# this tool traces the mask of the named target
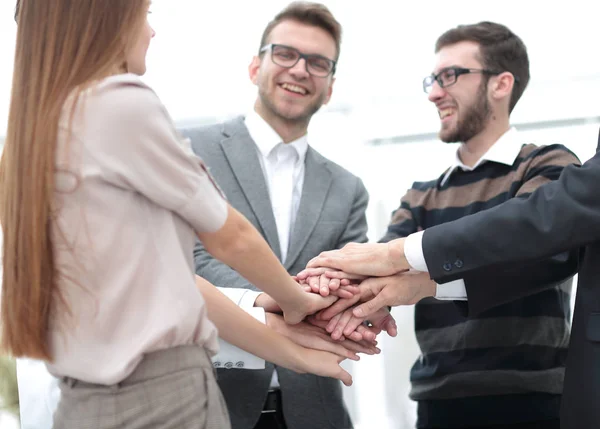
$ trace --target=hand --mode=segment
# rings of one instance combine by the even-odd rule
[[[302,302],[293,302],[287,305],[280,303],[280,306],[283,312],[285,321],[290,324],[296,324],[304,320],[306,316],[313,314],[324,308],[331,306],[338,298],[332,295],[325,297],[312,293],[304,291],[301,296],[302,298]]]
[[[378,341],[374,338],[382,331],[374,327],[368,327],[364,325],[361,325],[347,337],[342,336],[339,340],[333,340],[336,342],[341,342],[345,347],[358,353],[373,354],[377,354],[382,351],[377,347]],[[310,324],[320,328],[325,332],[325,330],[329,322],[317,319],[313,316],[309,316],[306,320]],[[367,332],[371,333],[372,340],[367,340],[363,338],[370,336]],[[366,349],[367,351],[362,351]]]
[[[344,341],[335,341],[331,337],[324,329],[310,324],[306,322],[301,322],[295,325],[288,325],[279,314],[266,313],[266,324],[271,328],[290,339],[297,344],[312,349],[330,352],[342,357],[357,361],[359,360],[357,353],[362,353],[371,355],[378,352],[375,346],[369,343],[364,344],[356,343],[348,340]]]
[[[282,310],[274,299],[269,295],[263,292],[258,295],[255,301],[254,307],[259,307],[263,308],[266,312],[275,313],[282,313]]]
[[[358,317],[354,316],[352,307],[330,320],[326,328],[327,332],[331,333],[332,339],[336,340],[344,336],[348,337],[357,330],[366,328],[363,324],[367,319],[367,317]],[[397,327],[394,319],[387,308],[382,308],[368,317],[368,320],[377,333],[385,331],[392,337],[397,336]],[[363,334],[364,340],[370,340],[374,339],[376,334],[368,331],[369,335]]]
[[[322,267],[328,267],[343,271],[348,273],[372,276],[389,276],[408,269],[409,265],[404,255],[404,237],[384,244],[380,243],[349,243],[339,250],[327,251],[314,258],[307,264],[307,268]]]
[[[351,284],[352,275],[346,275],[342,272],[338,272],[326,267],[319,267],[317,268],[309,268],[302,271],[296,276],[297,281],[302,284],[308,285],[313,293],[318,293],[325,297],[332,294],[341,298],[351,298],[354,294],[358,293],[358,289],[355,285]]]
[[[311,373],[319,376],[330,377],[340,380],[347,386],[352,386],[352,376],[338,364],[345,359],[332,353],[298,346],[299,349],[296,355],[297,363],[295,371],[301,373]]]
[[[370,278],[363,281],[360,286],[365,295],[371,294],[373,298],[353,309],[353,315],[359,318],[368,318],[382,308],[389,306],[408,305],[415,304],[425,297],[431,296],[435,296],[436,289],[436,285],[430,278],[428,273],[413,271],[408,271],[391,276],[376,278]]]

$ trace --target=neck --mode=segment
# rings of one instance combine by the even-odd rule
[[[281,138],[284,143],[289,143],[294,141],[305,135],[307,132],[308,124],[309,120],[287,120],[269,112],[260,105],[259,101],[257,101],[254,109],[273,129]]]
[[[458,152],[461,162],[467,166],[473,167],[477,162],[498,140],[501,136],[509,130],[510,126],[508,115],[507,117],[501,119],[493,115],[492,115],[486,127],[477,135],[460,145]]]

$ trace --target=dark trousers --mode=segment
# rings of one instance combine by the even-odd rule
[[[559,418],[554,420],[550,420],[531,422],[522,423],[508,424],[488,426],[473,428],[468,429],[560,429],[560,422]],[[432,429],[442,429],[440,428],[429,428]]]
[[[278,390],[272,390],[268,393],[261,417],[253,429],[288,429],[284,419],[281,398],[281,392]]]

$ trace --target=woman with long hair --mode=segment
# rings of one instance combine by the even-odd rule
[[[145,428],[229,428],[227,411],[215,381],[209,356],[216,352],[218,327],[221,338],[276,364],[295,370],[339,378],[349,385],[352,377],[339,366],[341,356],[301,347],[254,320],[204,280],[194,275],[192,249],[197,236],[211,254],[235,269],[274,298],[291,324],[332,303],[332,299],[304,292],[287,273],[257,231],[226,202],[201,160],[194,156],[179,137],[169,116],[155,93],[138,78],[145,72],[145,56],[154,33],[147,20],[149,0],[20,0],[15,60],[7,137],[0,165],[0,218],[3,234],[3,279],[1,309],[1,345],[11,356],[44,359],[51,373],[61,378],[61,399],[55,417],[55,428]]]

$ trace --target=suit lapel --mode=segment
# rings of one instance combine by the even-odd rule
[[[300,203],[293,228],[285,266],[289,270],[300,254],[316,225],[318,221],[330,187],[332,182],[331,173],[323,160],[318,159],[315,151],[309,147],[306,154],[305,167],[305,176]]]
[[[254,213],[267,241],[280,260],[281,258],[280,245],[271,203],[264,175],[258,157],[256,147],[243,122],[241,117],[224,124],[223,132],[225,137],[221,142],[222,149],[240,186]]]

